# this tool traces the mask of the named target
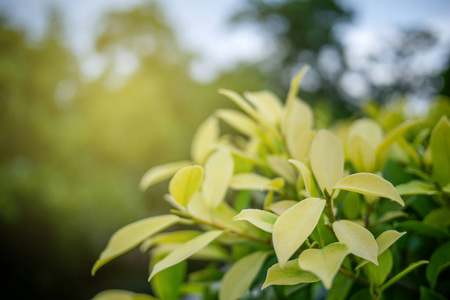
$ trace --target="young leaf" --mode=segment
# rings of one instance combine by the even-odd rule
[[[326,201],[318,198],[308,198],[298,203],[287,210],[278,218],[274,225],[272,237],[273,239],[273,245],[281,268],[284,268],[285,264],[296,250],[299,248],[308,237],[314,229],[320,217],[325,205]]]
[[[340,243],[332,243],[321,249],[308,249],[303,251],[298,258],[298,262],[301,269],[308,271],[316,275],[322,282],[325,288],[329,290],[331,288],[333,280],[340,268],[345,257],[350,253],[349,248],[346,244]]]
[[[247,136],[252,137],[258,135],[258,127],[255,122],[244,114],[238,111],[230,109],[221,109],[217,111],[217,116],[227,123],[229,125],[239,132]]]
[[[439,274],[445,269],[450,266],[450,241],[449,241],[439,247],[432,255],[426,270],[426,277],[432,288],[434,288],[436,284]]]
[[[209,154],[213,149],[212,147],[216,142],[219,136],[219,127],[217,118],[213,117],[209,117],[199,126],[193,138],[191,146],[191,156],[194,161],[199,164],[203,164]]]
[[[433,130],[431,135],[430,140],[429,146],[431,151],[431,156],[433,164],[433,175],[436,180],[443,186],[444,186],[450,182],[450,124],[446,116],[443,116]]]
[[[101,253],[99,258],[96,262],[92,269],[91,274],[94,275],[99,268],[116,257],[132,249],[152,235],[176,223],[180,218],[173,215],[163,215],[161,216],[151,217],[128,225],[120,229],[112,235],[104,251]]]
[[[257,209],[244,209],[237,215],[233,219],[234,221],[243,220],[247,221],[251,223],[257,227],[267,232],[273,232],[273,226],[278,217],[277,215],[269,212]]]
[[[174,162],[156,166],[148,170],[143,176],[140,182],[139,186],[141,190],[146,190],[151,186],[158,183],[168,179],[173,176],[176,172],[185,167],[190,165],[192,163],[189,161],[180,161],[178,162]]]
[[[284,133],[287,146],[289,152],[292,157],[294,153],[297,153],[297,149],[296,149],[300,139],[302,138],[305,133],[310,131],[313,125],[313,113],[311,108],[305,103],[299,100],[295,100],[292,105],[292,109],[288,119],[285,119],[285,131]]]
[[[238,174],[233,176],[230,183],[230,188],[237,190],[268,190],[273,189],[268,185],[271,183],[271,179],[254,173],[244,173]]]
[[[365,139],[358,135],[354,135],[348,139],[347,146],[347,153],[350,161],[357,172],[371,172],[375,171],[376,167],[376,159],[375,148]]]
[[[289,200],[284,200],[277,202],[269,206],[268,209],[279,215],[283,214],[286,210],[290,208],[294,205],[298,203],[297,201]]]
[[[184,207],[188,204],[193,195],[198,189],[201,183],[203,175],[203,168],[200,166],[188,166],[178,171],[172,179],[169,186],[169,191],[175,201],[180,205]]]
[[[294,259],[287,262],[285,265],[284,269],[281,269],[278,263],[269,268],[267,274],[266,279],[261,289],[262,290],[268,286],[273,285],[295,285],[301,283],[311,283],[319,281],[319,280],[315,275],[310,272],[304,271],[299,268],[298,260]]]
[[[424,264],[426,264],[429,262],[425,260],[421,260],[413,263],[412,263],[405,269],[404,270],[393,277],[378,289],[380,293],[382,292],[393,284],[412,271],[418,267]]]
[[[205,166],[205,178],[202,187],[204,199],[209,207],[217,207],[223,201],[233,174],[234,166],[233,159],[228,149],[220,148],[207,159]]]
[[[274,155],[269,155],[267,158],[267,162],[270,168],[278,174],[285,178],[287,181],[293,184],[295,183],[296,179],[295,171],[293,167],[288,162],[285,158],[280,156]]]
[[[322,191],[326,189],[330,193],[333,186],[343,177],[344,163],[344,156],[342,144],[337,136],[326,130],[321,130],[316,134],[311,147],[311,164],[312,170]]]
[[[269,123],[274,125],[278,123],[282,116],[283,108],[280,100],[272,92],[268,91],[260,91],[258,92],[246,92],[244,95],[247,100],[255,106],[257,110],[259,115]]]
[[[108,290],[101,292],[95,296],[92,300],[157,300],[157,299],[148,295],[135,293],[129,291],[123,290],[119,290],[111,289],[113,290]]]
[[[346,220],[341,220],[333,223],[333,229],[340,243],[344,243],[348,245],[351,253],[355,255],[368,260],[372,262],[376,265],[378,265],[377,259],[378,253],[378,246],[376,241],[371,232],[362,226],[350,221]]]
[[[378,145],[382,142],[383,136],[383,131],[381,127],[378,123],[371,119],[367,118],[362,118],[352,123],[349,128],[349,132],[348,134],[350,139],[355,136],[359,136],[370,144],[368,145],[375,150]]]
[[[318,197],[319,195],[312,174],[309,169],[303,162],[291,159],[289,161],[291,164],[295,166],[299,173],[302,177],[304,182],[304,186],[305,186],[307,191],[311,198],[312,197]]]
[[[378,246],[378,255],[380,255],[393,244],[401,237],[407,233],[405,232],[399,232],[395,230],[388,230],[386,231],[385,231],[377,237],[376,241]]]
[[[301,68],[297,74],[293,77],[291,81],[289,90],[286,103],[286,107],[282,127],[283,133],[285,133],[288,126],[287,121],[288,120],[289,120],[292,113],[293,107],[296,100],[300,84],[304,76],[309,69],[309,66],[305,66]]]
[[[268,252],[259,251],[246,256],[235,263],[228,271],[225,275],[222,281],[219,297],[220,300],[234,300],[238,299],[243,296],[250,286],[263,264],[268,254]]]
[[[377,266],[370,262],[364,266],[364,271],[368,277],[370,282],[378,286],[384,283],[387,277],[391,271],[393,266],[393,258],[390,250],[384,252],[378,257],[378,261],[379,265]]]
[[[200,250],[221,235],[225,231],[219,230],[213,230],[205,233],[187,242],[170,253],[163,259],[157,263],[155,265],[147,281],[151,281],[154,275],[165,269],[174,265],[188,258]]]
[[[418,180],[414,180],[404,184],[401,184],[395,187],[399,194],[400,195],[432,195],[436,193],[436,189],[434,185],[433,184]]]
[[[379,176],[373,174],[367,173],[357,173],[345,177],[338,181],[332,189],[338,189],[356,192],[362,194],[375,196],[387,198],[392,200],[404,206],[404,202],[403,201],[394,187],[390,182],[386,180]]]
[[[168,243],[182,243],[192,239],[200,235],[203,232],[192,230],[182,230],[178,231],[168,232],[161,233],[150,238],[143,242],[139,248],[141,252],[147,252],[149,248],[157,244]]]

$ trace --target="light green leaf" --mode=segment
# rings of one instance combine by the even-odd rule
[[[295,100],[292,105],[291,112],[288,119],[284,119],[285,125],[285,130],[284,134],[288,150],[292,157],[297,157],[293,154],[297,154],[297,146],[303,144],[299,141],[303,136],[304,134],[310,131],[313,125],[313,114],[312,110],[309,105],[302,101]]]
[[[257,209],[244,209],[237,215],[232,219],[235,221],[242,220],[247,221],[251,223],[257,227],[267,232],[273,232],[273,226],[278,217],[277,215],[269,212]]]
[[[222,281],[219,297],[220,300],[234,300],[238,299],[243,296],[250,286],[263,264],[268,254],[268,252],[259,251],[246,256],[238,261],[234,264],[232,266],[225,275]]]
[[[420,300],[447,300],[447,298],[436,292],[424,286],[421,286],[420,289]]]
[[[258,127],[255,122],[244,114],[238,111],[230,109],[221,109],[217,111],[217,116],[227,123],[229,125],[239,132],[247,136],[252,137],[258,135]]]
[[[102,266],[113,259],[137,246],[139,244],[152,235],[176,223],[180,218],[173,215],[163,215],[161,216],[151,217],[128,225],[120,229],[112,235],[104,251],[101,253],[99,258],[96,262],[92,269],[91,274],[95,275],[96,271]]]
[[[285,178],[290,183],[294,184],[296,180],[296,176],[295,171],[291,164],[289,164],[288,160],[285,158],[280,156],[274,155],[269,155],[267,158],[267,162],[270,168],[278,174]]]
[[[113,290],[108,290],[101,292],[95,296],[92,300],[157,300],[157,299],[148,295],[135,293],[129,291],[112,289]]]
[[[225,231],[219,230],[213,230],[205,233],[187,242],[170,253],[163,259],[156,264],[155,265],[148,279],[149,282],[154,275],[161,271],[182,261],[188,258],[200,250],[221,235]]]
[[[278,218],[274,225],[272,237],[273,239],[273,245],[281,268],[284,268],[285,263],[288,261],[293,254],[304,242],[312,232],[317,224],[325,205],[326,201],[318,198],[308,198],[298,203],[287,210]]]
[[[298,262],[301,269],[308,271],[316,275],[323,283],[326,289],[330,289],[334,278],[339,270],[345,257],[350,253],[349,248],[346,244],[340,243],[332,243],[321,249],[308,249],[303,251],[298,258]]]
[[[380,125],[375,121],[371,119],[367,118],[362,118],[352,123],[349,128],[349,132],[348,134],[350,139],[355,136],[358,136],[365,140],[369,144],[371,148],[375,150],[378,145],[382,142],[383,138],[383,131]]]
[[[424,223],[428,223],[438,225],[443,227],[447,227],[450,226],[450,209],[447,207],[443,207],[436,209],[427,214],[424,219]]]
[[[185,167],[190,165],[192,163],[189,161],[181,161],[177,162],[168,163],[163,165],[156,166],[148,170],[143,176],[140,182],[139,186],[141,190],[145,190],[151,186],[158,183],[168,179],[174,175],[177,171]]]
[[[378,265],[377,259],[378,251],[378,246],[376,241],[371,232],[362,226],[350,221],[346,220],[341,220],[333,223],[333,229],[335,234],[339,241],[348,245],[351,253],[355,255],[368,260]]]
[[[211,260],[227,262],[229,261],[229,256],[227,252],[221,247],[217,245],[207,245],[202,248],[190,256],[189,258],[195,260],[200,260],[211,261]],[[176,250],[179,248],[183,247],[184,243],[166,243],[156,246],[151,252],[152,256],[163,257]],[[155,276],[159,275],[161,273],[157,273]]]
[[[246,92],[244,95],[247,100],[255,106],[259,115],[269,123],[274,125],[278,123],[282,117],[283,109],[281,102],[276,95],[269,91],[261,91],[257,92]]]
[[[233,174],[234,166],[233,159],[228,149],[224,148],[220,148],[207,159],[205,166],[205,178],[202,187],[204,199],[209,207],[217,207],[224,199]]]
[[[444,244],[440,246],[437,250],[433,252],[426,270],[426,277],[432,288],[434,288],[436,284],[439,275],[442,271],[450,266],[450,240]]]
[[[330,132],[322,129],[316,134],[311,147],[311,166],[315,177],[322,191],[326,189],[330,193],[333,186],[343,177],[344,163],[344,156],[342,144],[336,136]]]
[[[448,184],[441,189],[446,193],[450,194],[450,184]]]
[[[286,103],[286,107],[283,120],[282,129],[283,133],[285,133],[287,129],[288,125],[288,120],[290,120],[290,117],[292,113],[294,104],[297,98],[297,96],[300,84],[304,76],[309,69],[309,66],[305,66],[301,68],[297,74],[295,75],[291,81]]]
[[[290,208],[294,205],[298,203],[297,201],[289,200],[284,200],[277,202],[269,206],[268,209],[279,215],[283,214],[286,210]]]
[[[358,135],[356,135],[349,138],[347,144],[347,154],[353,166],[357,172],[374,172],[376,169],[376,159],[375,148],[366,140]]]
[[[379,288],[379,292],[381,293],[382,292],[393,284],[400,279],[415,269],[420,266],[428,263],[429,262],[425,260],[422,260],[412,263],[405,269],[401,272],[396,275]]]
[[[319,194],[316,187],[313,176],[309,169],[303,162],[296,160],[290,159],[289,162],[296,167],[300,175],[303,179],[304,185],[310,197],[317,197],[320,195]]]
[[[446,239],[450,238],[450,232],[444,228],[440,226],[433,224],[415,220],[406,221],[402,222],[397,225],[397,229],[404,230],[408,232],[413,232],[419,235],[430,237],[432,237],[439,240]]]
[[[294,259],[287,262],[285,265],[284,269],[281,269],[278,263],[269,268],[267,274],[266,279],[261,289],[261,290],[271,285],[295,285],[301,283],[312,283],[320,280],[313,274],[309,272],[299,269],[298,259]]]
[[[233,176],[230,183],[230,188],[237,190],[269,190],[273,188],[268,185],[271,183],[271,179],[254,173],[242,173]]]
[[[433,184],[418,180],[414,180],[404,184],[401,184],[395,187],[400,195],[432,195],[436,193],[436,189],[434,185]]]
[[[169,191],[174,200],[180,205],[184,207],[188,204],[193,195],[198,189],[201,183],[203,175],[203,168],[200,166],[188,166],[178,171],[172,179],[169,185]]]
[[[372,224],[375,225],[381,223],[387,222],[394,219],[402,217],[407,217],[408,215],[408,214],[402,211],[389,211],[384,214],[377,220]]]
[[[431,156],[433,164],[433,175],[436,180],[443,186],[450,183],[450,124],[446,116],[443,116],[433,130],[430,139],[429,145],[431,152]]]
[[[192,230],[180,230],[182,231],[167,232],[161,233],[153,237],[148,239],[141,244],[140,248],[139,248],[141,252],[147,252],[152,246],[163,243],[182,243],[192,239],[200,235],[203,232]]]
[[[379,265],[377,266],[372,263],[373,262],[368,262],[368,264],[364,266],[364,271],[368,277],[370,282],[378,286],[384,283],[387,277],[391,271],[393,266],[393,260],[391,251],[388,250],[379,255],[378,260]]]
[[[376,241],[378,246],[378,255],[380,255],[393,244],[401,237],[407,233],[405,232],[399,232],[395,230],[388,230],[386,231],[385,231],[377,237]]]
[[[152,289],[156,295],[159,299],[168,300],[178,300],[180,297],[180,292],[181,288],[186,276],[187,264],[186,260],[181,262],[170,267],[156,274],[151,282]]]
[[[309,130],[305,132],[301,134],[301,135],[297,140],[296,145],[295,143],[294,149],[289,150],[293,158],[300,161],[305,162],[308,160],[312,143],[314,139],[316,133],[317,132],[313,130]]]
[[[219,127],[217,118],[211,116],[202,123],[198,128],[193,138],[191,146],[191,156],[194,161],[199,164],[203,164],[209,154],[213,149],[213,145],[216,143],[219,136]]]
[[[338,189],[356,192],[362,194],[375,196],[387,198],[392,200],[404,206],[404,202],[403,201],[394,187],[390,182],[386,180],[379,176],[369,173],[357,173],[345,177],[340,180],[336,184],[332,189]]]

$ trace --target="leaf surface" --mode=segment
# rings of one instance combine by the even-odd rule
[[[296,179],[295,171],[291,164],[289,164],[288,160],[283,157],[275,155],[269,155],[267,158],[267,162],[270,168],[278,174],[285,178],[287,181],[293,184],[295,183]]]
[[[268,185],[271,183],[271,179],[254,173],[242,173],[233,176],[230,183],[230,188],[237,190],[268,190],[273,189]]]
[[[242,220],[247,221],[251,223],[257,227],[267,232],[273,232],[273,226],[278,217],[277,215],[269,212],[257,209],[244,209],[237,215],[232,219],[235,221]]]
[[[209,154],[213,150],[212,146],[216,143],[219,136],[219,127],[217,118],[213,117],[209,117],[199,126],[193,138],[191,146],[191,156],[194,161],[199,164],[203,164]]]
[[[432,288],[434,288],[436,284],[439,275],[442,271],[450,266],[450,241],[449,241],[439,247],[432,255],[426,270],[426,277]]]
[[[294,259],[287,262],[285,265],[284,269],[281,269],[278,263],[269,268],[267,274],[266,279],[261,289],[263,289],[271,285],[295,285],[301,283],[311,283],[319,281],[319,280],[315,275],[310,272],[304,271],[299,268],[298,260]]]
[[[183,168],[192,164],[190,161],[177,161],[179,162],[174,162],[156,166],[148,170],[143,176],[139,184],[139,188],[142,190],[146,190],[151,186],[158,183],[168,179],[174,175],[178,171]]]
[[[124,290],[113,289],[111,290],[107,290],[99,293],[91,300],[157,300],[157,299],[148,295],[136,293]]]
[[[296,160],[290,159],[292,160],[289,160],[290,163],[295,166],[303,180],[305,186],[308,193],[310,197],[317,197],[320,195],[319,194],[316,187],[313,176],[310,170],[309,169],[303,162]]]
[[[244,114],[238,111],[230,109],[221,109],[217,111],[218,118],[219,117],[229,125],[239,132],[247,136],[252,137],[258,135],[258,128],[255,122]]]
[[[398,190],[399,195],[432,195],[436,193],[436,190],[434,185],[433,184],[418,180],[412,180],[410,182],[396,186],[397,192]]]
[[[169,187],[169,191],[174,200],[180,205],[184,207],[188,204],[193,195],[199,188],[202,180],[203,174],[203,168],[200,166],[188,166],[178,171],[175,175],[170,182]]]
[[[391,251],[388,250],[382,253],[378,258],[378,266],[374,265],[372,262],[368,262],[364,267],[364,271],[368,277],[370,282],[378,286],[384,283],[392,269],[393,265],[393,259]]]
[[[269,209],[278,215],[279,215],[283,214],[286,210],[290,208],[294,205],[298,203],[297,201],[289,200],[284,200],[274,203],[267,208]]]
[[[443,186],[444,186],[450,182],[450,124],[446,116],[443,116],[433,130],[430,139],[430,143],[429,145],[431,153],[431,157],[433,164],[433,175],[436,180]]]

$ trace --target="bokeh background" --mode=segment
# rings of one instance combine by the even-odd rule
[[[62,1],[54,0],[0,0],[0,265],[3,277],[0,283],[2,299],[88,299],[104,289],[119,288],[148,293],[148,258],[135,250],[103,267],[94,278],[90,276],[90,269],[112,233],[130,222],[166,211],[168,207],[163,198],[168,183],[162,183],[145,192],[138,190],[139,179],[152,165],[189,158],[190,139],[201,121],[218,107],[234,107],[216,91],[222,87],[238,91],[271,89],[284,99],[292,75],[305,63],[312,66],[301,89],[301,96],[315,108],[320,124],[325,125],[333,120],[359,114],[360,108],[368,103],[388,104],[405,98],[408,115],[425,114],[440,95],[450,96],[450,2],[446,0],[408,0],[384,1],[330,0],[275,1],[233,0],[224,1],[184,0],[95,0]],[[440,97],[441,107],[450,107],[449,98]]]

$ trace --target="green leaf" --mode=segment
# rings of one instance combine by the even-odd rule
[[[423,221],[424,223],[428,223],[444,227],[446,227],[450,226],[450,209],[446,207],[442,207],[432,211],[428,214],[425,217]]]
[[[203,168],[200,166],[188,166],[178,171],[175,175],[170,182],[169,189],[170,194],[177,203],[183,207],[187,206],[188,203],[194,194],[198,189],[201,183],[203,175]]]
[[[223,202],[230,182],[233,174],[234,166],[233,159],[228,149],[224,148],[220,148],[208,158],[205,164],[205,177],[202,187],[204,199],[208,206],[214,208]]]
[[[308,271],[314,274],[319,278],[320,278],[326,289],[330,289],[332,285],[334,278],[339,270],[345,257],[350,253],[349,248],[346,244],[340,243],[332,243],[321,249],[308,249],[303,251],[298,258],[298,262],[301,269]]]
[[[364,266],[364,270],[367,275],[370,282],[378,286],[384,283],[392,269],[393,265],[393,259],[391,251],[388,250],[379,255],[378,260],[379,265],[377,266],[370,262]]]
[[[306,142],[307,145],[308,139],[303,139],[309,135],[304,135],[310,131],[313,125],[313,113],[311,108],[305,103],[303,101],[295,100],[292,104],[291,112],[288,118],[284,120],[285,124],[284,132],[287,148],[292,157],[296,158],[301,159],[306,156],[304,152],[303,154],[297,150],[299,145],[301,149],[302,144]],[[308,155],[309,149],[302,149],[307,151]]]
[[[287,122],[290,120],[290,116],[292,115],[293,107],[296,100],[300,84],[307,71],[309,70],[309,66],[304,65],[299,71],[292,79],[291,81],[289,90],[286,103],[286,107],[282,127],[283,133],[285,133],[288,126]]]
[[[257,209],[244,209],[237,215],[232,219],[235,221],[242,220],[247,221],[251,223],[257,227],[267,232],[273,232],[273,226],[278,217],[277,215],[269,212]]]
[[[407,233],[405,232],[399,232],[395,230],[389,230],[385,231],[377,237],[376,241],[378,245],[378,255],[380,255],[392,245],[400,238]]]
[[[238,111],[230,109],[221,109],[217,111],[217,116],[227,123],[229,125],[239,132],[247,136],[252,137],[258,135],[258,127],[255,122],[244,114]]]
[[[270,168],[278,174],[285,178],[287,181],[293,184],[295,183],[296,179],[295,171],[293,167],[288,162],[286,158],[280,156],[274,155],[269,155],[267,158],[267,162]]]
[[[397,218],[404,217],[408,217],[408,214],[402,211],[387,211],[386,213],[382,215],[379,219],[372,223],[374,224],[371,225],[375,225],[380,223],[384,223],[392,220]]]
[[[436,189],[434,185],[433,184],[418,180],[414,180],[407,183],[396,186],[397,192],[398,190],[399,195],[413,195],[417,194],[428,195],[432,195],[436,193]]]
[[[281,268],[283,269],[285,264],[293,254],[305,241],[314,229],[317,224],[325,205],[326,201],[318,198],[308,198],[296,204],[284,212],[277,220],[274,225],[272,237],[273,239],[273,245]]]
[[[420,289],[420,300],[446,300],[447,298],[436,292],[424,286],[421,286]]]
[[[424,264],[426,264],[429,262],[425,260],[422,260],[412,263],[405,269],[401,272],[396,275],[380,287],[379,291],[380,293],[382,292],[393,284],[397,281],[418,267]]]
[[[304,185],[306,188],[306,190],[310,197],[317,197],[320,195],[319,194],[316,187],[313,176],[311,172],[307,166],[302,162],[297,160],[290,159],[289,161],[298,171],[300,175],[303,179]]]
[[[269,91],[260,91],[256,92],[248,92],[244,93],[245,98],[255,107],[259,115],[270,124],[275,125],[279,122],[282,117],[283,107],[281,102],[276,95]]]
[[[92,269],[91,274],[94,275],[99,268],[108,262],[135,247],[149,237],[154,234],[176,223],[181,219],[179,217],[172,215],[162,215],[141,220],[126,226],[120,229],[112,235],[104,251],[101,253],[99,258],[96,262]]]
[[[278,202],[277,202],[269,206],[268,209],[279,215],[283,214],[283,213],[294,205],[298,203],[297,201],[289,200],[283,200]]]
[[[376,151],[374,147],[365,139],[358,135],[350,137],[347,143],[347,155],[353,166],[357,172],[374,172],[376,169]]]
[[[404,206],[404,202],[403,201],[394,187],[390,182],[386,180],[379,176],[369,173],[357,173],[345,177],[340,180],[336,184],[332,189],[338,189],[356,192],[362,194],[375,196],[387,198],[392,200]]]
[[[140,249],[141,252],[147,252],[150,247],[163,243],[183,243],[198,236],[203,232],[191,230],[180,230],[182,231],[167,232],[156,235],[148,239],[141,244]]]
[[[354,281],[353,279],[346,276],[340,273],[338,273],[334,279],[334,283],[326,298],[326,300],[345,300],[349,298],[349,294],[352,288]]]
[[[342,145],[338,137],[337,137],[331,132],[321,129],[316,135],[312,143],[310,156],[312,170],[317,181],[322,191],[326,189],[330,193],[333,186],[343,177],[344,163],[344,154]]]
[[[221,235],[225,231],[219,230],[213,230],[205,233],[187,242],[170,253],[163,259],[157,263],[155,265],[147,281],[151,281],[154,275],[165,269],[166,269],[188,258],[200,250]]]
[[[301,135],[297,140],[296,145],[295,143],[294,149],[289,150],[293,158],[300,161],[305,162],[308,160],[310,153],[311,146],[315,136],[316,132],[316,131],[312,130],[308,130],[301,134]]]
[[[156,274],[151,282],[152,289],[159,299],[166,300],[178,300],[180,297],[180,290],[186,276],[187,264],[186,260],[181,262],[170,267]]]
[[[227,252],[220,246],[216,245],[206,245],[198,251],[190,256],[190,259],[211,261],[211,260],[227,262],[229,261],[229,256]],[[165,256],[181,247],[183,247],[184,243],[165,243],[159,245],[152,250],[151,254],[156,257]],[[156,277],[159,273],[155,275]]]
[[[92,300],[158,300],[148,295],[135,293],[129,291],[112,289],[113,290],[108,290],[101,292],[95,296]]]
[[[436,284],[439,274],[446,268],[450,266],[450,240],[444,244],[440,246],[437,250],[433,252],[426,270],[426,277],[432,288],[434,288]]]
[[[441,240],[445,239],[450,238],[450,234],[448,230],[439,226],[432,224],[425,223],[420,221],[410,220],[412,221],[406,221],[402,222],[397,225],[397,229],[415,233],[419,235],[431,237]]]
[[[433,166],[433,175],[436,180],[443,186],[444,186],[450,182],[450,124],[446,116],[443,116],[433,130],[431,135],[429,144]]]
[[[222,281],[219,297],[220,300],[234,300],[238,299],[243,296],[248,289],[261,268],[268,254],[268,252],[259,251],[246,256],[238,261],[234,264],[232,266],[225,275]]]
[[[238,174],[233,176],[230,183],[230,188],[237,190],[269,190],[273,188],[268,185],[271,183],[271,179],[254,173],[244,173]]]
[[[338,238],[339,242],[344,243],[348,245],[351,253],[355,255],[368,260],[372,262],[376,265],[378,265],[377,258],[378,250],[378,246],[376,241],[371,232],[362,226],[350,221],[346,220],[341,220],[333,223],[333,229],[337,238]]]
[[[287,262],[283,270],[278,263],[269,268],[267,274],[266,279],[261,289],[261,290],[271,285],[295,285],[301,283],[312,283],[320,280],[313,274],[309,272],[299,269],[298,259],[294,259]]]
[[[199,164],[203,164],[206,159],[210,153],[213,149],[213,145],[216,143],[219,136],[219,127],[217,118],[213,117],[209,117],[199,126],[193,138],[191,146],[191,156],[194,161]]]
[[[363,204],[361,200],[359,195],[355,193],[346,193],[344,200],[343,207],[343,212],[347,219],[357,219],[361,214]]]
[[[174,162],[156,166],[148,170],[143,176],[138,187],[142,190],[146,190],[151,186],[158,183],[168,179],[173,176],[176,172],[185,167],[190,165],[192,163],[189,161],[181,161],[177,162]]]

